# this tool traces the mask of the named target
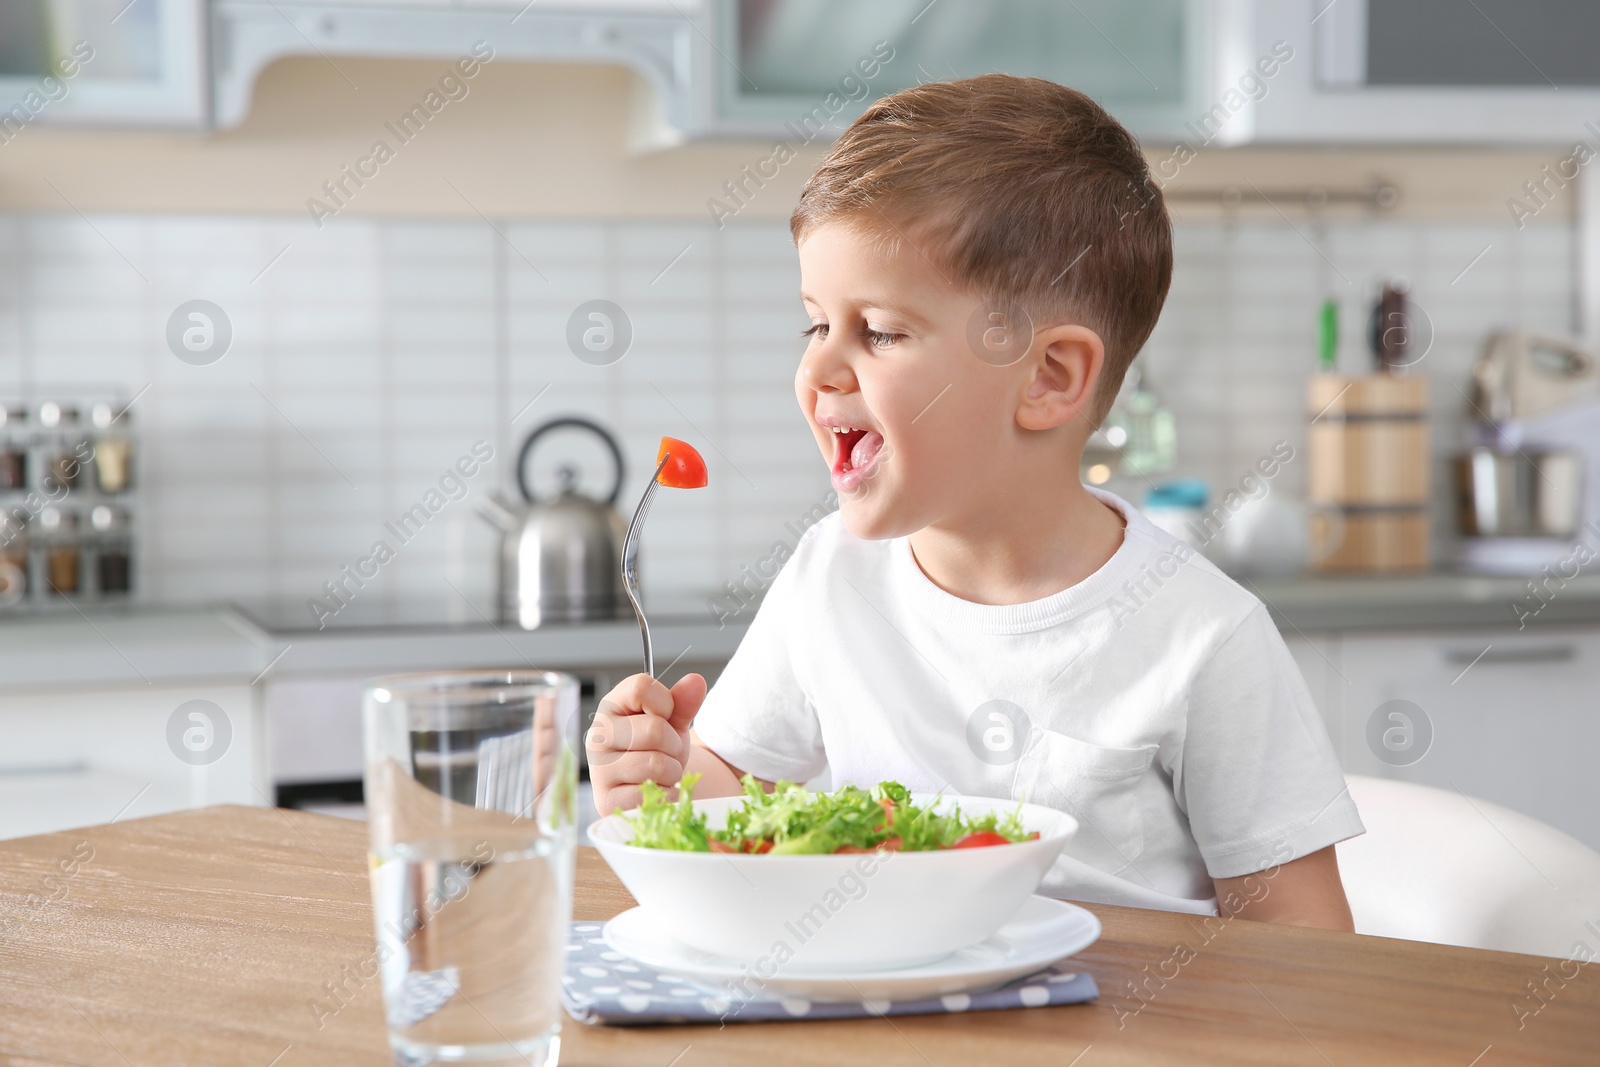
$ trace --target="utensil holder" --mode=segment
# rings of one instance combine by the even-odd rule
[[[1425,569],[1430,565],[1428,392],[1426,378],[1380,374],[1364,376],[1316,375],[1308,386],[1308,470],[1309,534],[1312,568],[1324,572],[1387,572]]]

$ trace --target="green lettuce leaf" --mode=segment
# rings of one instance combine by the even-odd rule
[[[897,839],[901,851],[923,851],[947,848],[974,832],[991,831],[1013,842],[1028,839],[1018,809],[1004,815],[993,812],[970,818],[957,808],[937,813],[930,807],[913,805],[909,791],[898,782],[884,781],[868,791],[849,784],[829,793],[812,793],[796,783],[780,780],[769,794],[750,774],[742,778],[746,804],[729,812],[724,829],[708,832],[705,816],[692,810],[692,792],[699,775],[686,774],[679,786],[679,798],[672,802],[654,782],[643,783],[641,808],[628,818],[635,829],[630,845],[684,851],[710,851],[712,840],[743,853],[756,843],[771,842],[770,855],[831,854],[842,848],[875,849]]]

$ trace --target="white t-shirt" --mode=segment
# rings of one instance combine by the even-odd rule
[[[1081,826],[1040,889],[1066,898],[1206,914],[1216,911],[1212,879],[1257,872],[1365,832],[1304,680],[1259,600],[1113,494],[1090,490],[1125,517],[1124,540],[1110,560],[1082,582],[1041,600],[1009,606],[978,605],[944,592],[922,573],[906,538],[867,542],[851,536],[835,513],[809,529],[771,586],[746,636],[708,695],[694,726],[700,739],[726,761],[763,779],[807,781],[829,769],[834,786],[896,780],[914,791],[1020,799],[1074,814]]]

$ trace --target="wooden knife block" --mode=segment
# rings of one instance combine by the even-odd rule
[[[1356,377],[1318,374],[1308,386],[1308,465],[1309,540],[1312,569],[1326,572],[1387,572],[1426,569],[1430,564],[1428,395],[1426,378],[1383,374]]]

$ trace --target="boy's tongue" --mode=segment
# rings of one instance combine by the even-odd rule
[[[852,470],[862,470],[870,465],[883,446],[884,438],[877,431],[867,431],[853,446],[850,457],[850,465]]]

